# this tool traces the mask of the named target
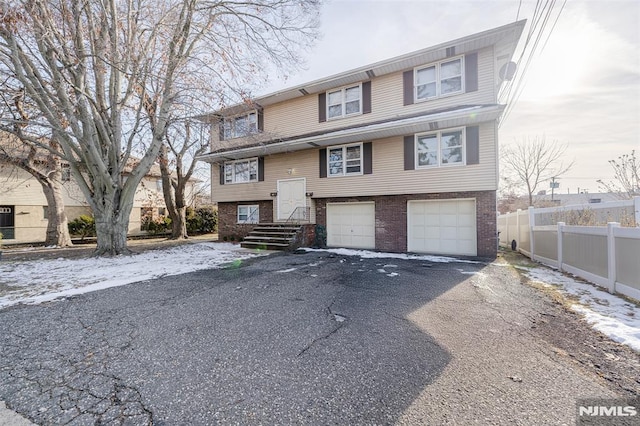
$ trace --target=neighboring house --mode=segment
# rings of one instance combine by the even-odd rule
[[[213,113],[208,118],[212,123],[211,152],[200,158],[212,164],[212,199],[218,203],[220,237],[243,237],[258,223],[287,221],[303,218],[325,230],[327,246],[476,256],[495,256],[497,244],[496,211],[496,193],[498,185],[498,119],[506,106],[497,104],[497,96],[525,23],[521,21],[291,88]]]
[[[3,234],[3,244],[20,243],[40,243],[45,241],[47,222],[47,203],[41,186],[36,179],[26,172],[13,166],[0,165],[0,230]],[[142,222],[147,218],[152,220],[167,215],[162,189],[161,175],[159,166],[154,165],[141,182],[135,195],[133,208],[130,216],[129,229],[129,235],[138,235],[146,233],[141,229]],[[63,163],[63,191],[66,215],[70,221],[84,214],[91,215],[91,210],[79,188],[74,182],[69,169],[65,168]],[[188,201],[195,197],[195,181],[187,187]]]
[[[562,206],[584,204],[593,204],[604,203],[614,201],[619,201],[625,198],[623,195],[614,193],[590,193],[586,192],[571,194],[556,193],[552,195],[547,190],[546,194],[533,195],[534,204],[548,206],[558,205]]]

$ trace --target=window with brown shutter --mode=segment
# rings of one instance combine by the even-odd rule
[[[470,126],[466,128],[466,164],[468,165],[479,164],[479,126]]]

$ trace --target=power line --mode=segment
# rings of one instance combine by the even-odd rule
[[[518,64],[522,64],[523,59],[525,59],[524,66],[517,69],[513,82],[498,96],[503,99],[507,105],[506,109],[499,123],[499,128],[514,108],[526,85],[526,75],[542,39],[545,33],[545,29],[548,25],[554,9],[556,0],[547,1],[543,4],[538,0],[535,7],[531,25],[522,51],[518,60]],[[564,1],[551,27],[546,36],[538,55],[541,55],[544,51],[551,36],[564,9],[567,0]],[[534,39],[532,47],[528,50],[530,43]]]

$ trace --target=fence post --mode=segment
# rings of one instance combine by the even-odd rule
[[[616,262],[615,243],[615,239],[614,230],[620,226],[620,224],[616,222],[608,222],[607,225],[607,246],[608,260],[607,264],[608,270],[608,289],[609,293],[613,294],[615,293],[616,273]]]
[[[640,196],[638,196],[633,198],[633,206],[635,222],[635,226],[638,227],[640,226]]]
[[[558,268],[561,272],[563,269],[563,256],[562,252],[563,246],[563,233],[565,225],[565,222],[558,222],[557,224],[558,228],[557,233],[557,256]]]
[[[516,238],[515,236],[517,251],[520,252],[520,215],[521,209],[517,209],[516,212]]]
[[[534,233],[535,219],[535,209],[533,206],[529,206],[528,210],[529,214],[529,228],[530,248],[530,252],[531,256],[529,257],[533,260],[534,259],[535,247]]]

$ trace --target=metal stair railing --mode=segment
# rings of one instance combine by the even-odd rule
[[[290,224],[308,222],[310,221],[310,207],[296,207],[292,212],[288,219],[285,222],[285,224]]]

